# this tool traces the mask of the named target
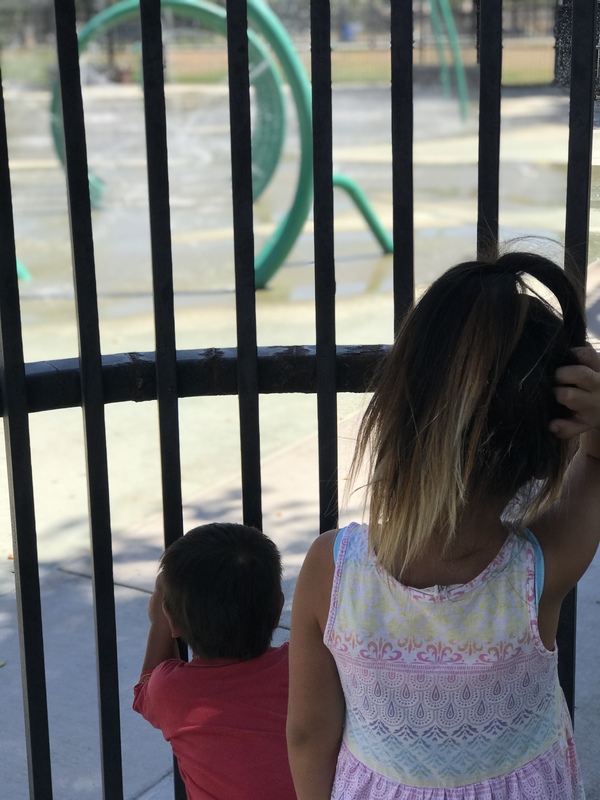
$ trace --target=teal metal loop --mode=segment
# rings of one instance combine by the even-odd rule
[[[257,288],[263,288],[285,260],[295,243],[311,211],[313,192],[312,112],[311,87],[303,66],[283,25],[262,0],[248,0],[250,79],[255,90],[257,111],[252,134],[252,166],[254,199],[258,198],[273,176],[282,152],[286,123],[285,103],[280,76],[275,61],[290,88],[297,116],[300,139],[300,159],[298,177],[291,206],[255,258],[255,279]],[[81,52],[93,38],[138,15],[139,0],[121,0],[97,15],[84,26],[79,35],[79,46]],[[222,35],[226,36],[226,14],[224,9],[204,0],[162,0],[162,6],[171,8],[177,14],[200,21]],[[466,116],[466,84],[452,16],[447,0],[430,0],[439,48],[441,32],[438,7],[445,24],[454,59],[462,116]],[[335,174],[332,183],[347,192],[386,253],[392,252],[393,244],[359,186],[349,177]],[[52,129],[57,152],[64,165],[64,149],[57,83],[53,92],[51,109]],[[90,172],[90,191],[93,204],[98,204],[103,189],[102,182]],[[448,84],[447,66],[442,58],[441,65],[443,86]]]
[[[249,30],[249,55],[251,84],[255,92],[256,116],[252,134],[252,155],[253,197],[258,198],[271,180],[280,159],[286,134],[286,107],[279,74],[266,46],[253,32]],[[78,33],[79,53],[83,52],[92,40],[139,16],[139,0],[124,0],[108,7],[91,19]],[[162,8],[170,8],[180,16],[200,22],[221,35],[226,36],[226,14],[224,9],[203,0],[161,0]],[[64,143],[58,81],[55,81],[52,92],[51,111],[51,127],[56,151],[64,167],[65,162]],[[101,179],[90,171],[90,196],[94,207],[99,207],[104,188]]]

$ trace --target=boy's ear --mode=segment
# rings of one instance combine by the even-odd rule
[[[163,613],[168,623],[171,633],[172,638],[176,639],[180,637],[181,635],[180,631],[176,628],[169,613],[165,607],[164,603],[163,601],[162,607]]]

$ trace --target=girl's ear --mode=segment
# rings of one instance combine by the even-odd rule
[[[168,623],[171,633],[172,638],[176,639],[181,637],[181,633],[175,626],[169,613],[165,607],[164,600],[162,606],[163,613]]]

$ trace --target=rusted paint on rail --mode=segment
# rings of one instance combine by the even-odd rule
[[[180,397],[237,395],[237,354],[235,348],[222,349],[208,348],[200,350],[182,350],[177,352],[177,383]],[[258,347],[258,384],[260,393],[316,393],[315,346]],[[81,406],[81,389],[78,357],[51,361],[32,362],[25,365],[27,402],[28,413]],[[102,360],[104,403],[156,401],[156,373],[154,352],[134,352],[104,356]],[[388,350],[385,345],[364,345],[360,346],[338,346],[336,352],[336,385],[339,392],[366,392],[374,373]],[[0,415],[4,414],[4,399],[0,396]]]

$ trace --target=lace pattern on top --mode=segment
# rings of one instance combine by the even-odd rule
[[[356,769],[372,771],[377,780],[429,791],[456,788],[506,777],[558,748],[569,768],[576,763],[569,750],[572,733],[556,670],[557,652],[545,650],[537,630],[532,544],[511,531],[493,562],[473,581],[431,594],[400,584],[379,567],[368,547],[367,527],[353,524],[343,534],[335,573],[330,612],[324,638],[336,661],[346,703],[343,753],[351,754]],[[469,794],[416,794],[416,798],[470,798]],[[341,794],[335,796],[358,798],[363,794]],[[532,794],[505,797],[542,797]],[[414,796],[401,794],[403,800]]]

